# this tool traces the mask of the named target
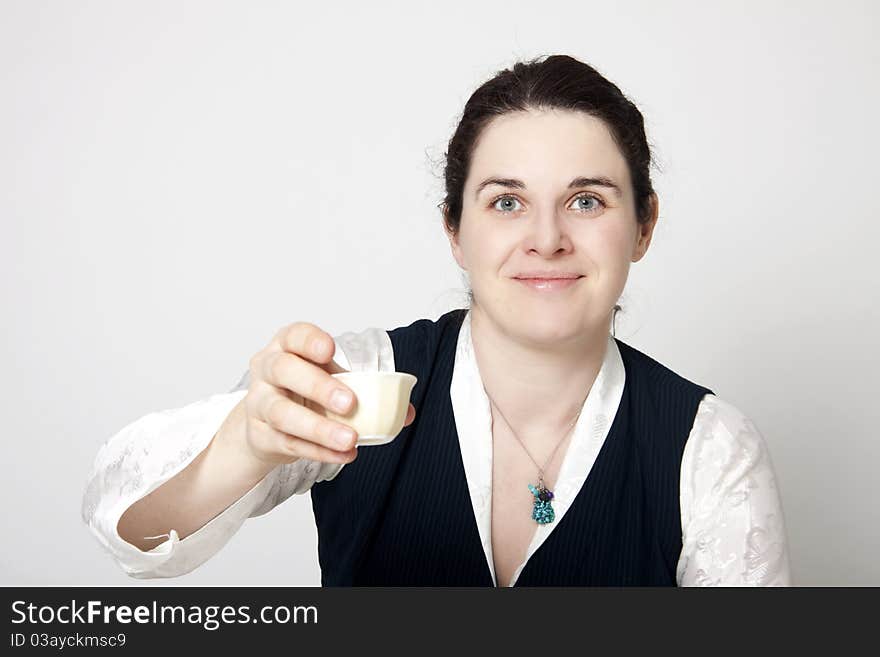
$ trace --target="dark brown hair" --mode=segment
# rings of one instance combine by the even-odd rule
[[[637,222],[646,224],[652,216],[651,197],[654,193],[650,175],[652,156],[645,132],[642,114],[620,89],[591,66],[568,55],[550,55],[516,63],[510,68],[502,70],[475,90],[466,103],[459,124],[449,142],[445,156],[445,198],[439,205],[443,213],[443,219],[450,232],[457,234],[460,227],[463,203],[463,191],[478,137],[492,119],[511,112],[557,109],[581,111],[603,121],[627,163],[634,196]],[[621,307],[615,305],[615,314]]]

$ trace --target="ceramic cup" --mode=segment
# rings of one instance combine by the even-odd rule
[[[356,398],[354,408],[345,415],[339,414],[323,406],[325,416],[351,427],[358,433],[357,447],[390,443],[401,431],[406,418],[411,392],[418,379],[412,374],[401,372],[385,372],[357,371],[331,374],[352,390]]]

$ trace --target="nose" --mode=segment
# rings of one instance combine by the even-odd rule
[[[552,255],[561,250],[571,250],[572,244],[569,234],[569,229],[564,216],[560,216],[553,210],[541,212],[536,212],[528,220],[529,224],[525,247],[529,251],[535,251],[543,255]]]

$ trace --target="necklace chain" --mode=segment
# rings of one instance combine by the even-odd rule
[[[506,424],[516,439],[521,445],[529,457],[538,469],[539,473],[539,487],[543,486],[543,476],[544,470],[552,460],[562,443],[569,434],[571,429],[577,421],[583,409],[583,405],[586,401],[586,396],[574,419],[568,426],[563,438],[558,442],[556,447],[551,454],[542,468],[534,458],[520,438],[518,436],[500,409],[486,392],[487,396]]]

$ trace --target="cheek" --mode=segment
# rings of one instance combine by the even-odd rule
[[[625,265],[629,260],[631,254],[634,232],[622,229],[620,220],[597,226],[595,233],[591,235],[590,251],[606,268],[618,269]]]
[[[600,275],[600,285],[603,295],[609,303],[613,305],[622,293],[626,285],[629,272],[631,251],[632,247],[623,231],[608,231],[601,252],[601,261],[597,264]]]
[[[483,272],[493,272],[503,268],[504,264],[510,257],[515,248],[515,244],[508,244],[503,240],[503,236],[486,231],[471,231],[462,241],[462,253],[471,270]]]

